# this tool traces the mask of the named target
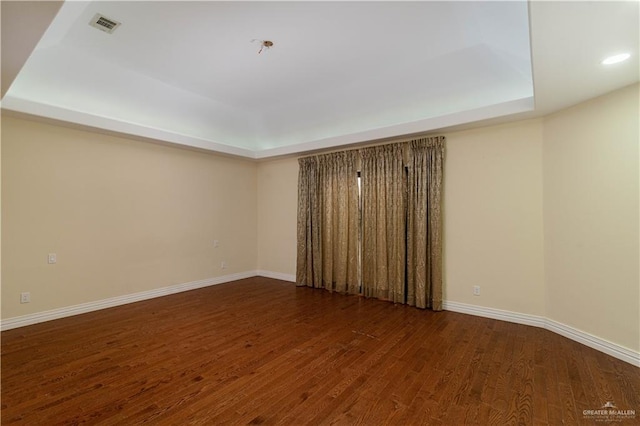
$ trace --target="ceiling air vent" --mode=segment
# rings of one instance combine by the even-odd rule
[[[88,24],[102,31],[106,32],[110,34],[114,32],[121,24],[121,23],[106,17],[98,13],[93,16],[93,18]]]

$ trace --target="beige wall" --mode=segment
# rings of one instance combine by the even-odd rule
[[[545,317],[635,351],[640,349],[639,161],[638,85],[607,95],[545,118],[446,134],[447,150],[444,200],[445,298],[448,302],[457,302]],[[277,239],[278,235],[295,235],[296,186],[281,183],[296,179],[297,165],[295,158],[262,163],[259,167],[278,179],[260,185],[259,197],[265,217],[259,221],[258,234],[266,237],[259,244],[260,269],[295,275],[295,238]],[[472,296],[473,285],[481,286],[481,296]]]
[[[608,340],[636,351],[640,350],[640,325],[639,176],[639,116],[639,86],[635,85],[547,117],[544,123],[544,177],[546,297],[547,314],[549,318]]]
[[[544,299],[542,241],[542,120],[533,120],[512,124],[447,134],[446,174],[445,179],[445,296],[447,300],[538,315],[544,314]],[[258,173],[259,188],[258,249],[259,269],[295,275],[297,179],[298,166],[296,159],[261,162]],[[481,285],[481,296],[473,296],[472,290],[473,285]]]
[[[16,119],[2,118],[2,318],[7,318],[196,280],[255,270],[295,276],[297,180],[297,158],[253,162]],[[545,317],[636,351],[640,349],[640,249],[638,84],[541,119],[448,133],[445,186],[445,300]],[[19,305],[19,292],[31,291],[32,303]],[[59,264],[46,265],[46,254],[56,251]],[[481,296],[472,296],[473,285],[481,286]],[[220,270],[220,260],[227,260],[229,269]],[[220,239],[221,247],[213,248],[213,239]]]
[[[447,149],[444,196],[444,248],[445,300],[536,315],[544,315],[543,223],[542,210],[542,120],[532,120],[447,134]],[[481,296],[473,296],[473,285],[480,285]]]
[[[2,117],[2,317],[7,318],[224,275],[255,270],[257,212],[256,163],[184,149],[142,142],[13,118]],[[19,293],[31,292],[31,304],[19,304]],[[57,253],[57,265],[47,265],[47,253]],[[220,269],[222,259],[228,263],[228,269]],[[213,239],[220,240],[220,247],[213,248]]]
[[[257,170],[258,182],[258,255],[257,260],[258,270],[273,272],[288,275],[295,277],[296,261],[297,201],[298,158],[289,158],[277,160],[260,162]]]

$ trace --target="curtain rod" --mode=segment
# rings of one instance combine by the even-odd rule
[[[301,159],[304,158],[309,158],[314,156],[334,153],[341,152],[345,152],[357,150],[370,147],[376,146],[407,143],[418,140],[422,139],[441,138],[445,138],[445,135],[436,135],[432,136],[420,136],[409,138],[403,138],[393,139],[382,142],[377,143],[372,141],[366,142],[360,142],[364,145],[350,148],[333,150],[327,147],[327,151],[320,149],[314,154],[303,155],[297,158]]]

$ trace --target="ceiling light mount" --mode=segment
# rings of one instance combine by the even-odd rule
[[[260,49],[258,50],[258,54],[261,54],[265,49],[267,50],[271,48],[274,44],[272,41],[268,40],[263,40],[253,39],[252,41],[253,43],[257,43],[260,45]]]

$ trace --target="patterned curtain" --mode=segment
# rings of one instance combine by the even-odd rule
[[[442,190],[445,137],[432,137],[414,140],[409,143],[398,143],[303,158],[299,159],[297,258],[296,282],[298,286],[308,286],[346,293],[358,294],[435,310],[442,310]],[[361,196],[358,195],[357,160],[361,160]],[[405,168],[404,153],[407,148],[409,161]],[[362,207],[359,220],[359,201]]]
[[[320,235],[320,217],[319,212],[321,208],[320,203],[320,188],[318,176],[318,164],[317,157],[299,158],[297,232],[297,249],[296,284],[300,286],[322,287],[321,279],[322,251]]]
[[[410,141],[408,176],[407,268],[407,303],[422,308],[430,308],[436,311],[442,310],[442,190],[445,137],[432,137]]]
[[[406,179],[403,155],[405,144],[389,144],[361,149],[362,162],[361,170],[362,206],[362,293],[368,297],[374,297],[399,303],[405,303],[406,228]]]
[[[300,159],[298,203],[297,264],[296,279],[297,285],[324,288],[328,290],[346,293],[358,293],[358,198],[357,175],[357,151],[345,151]]]

